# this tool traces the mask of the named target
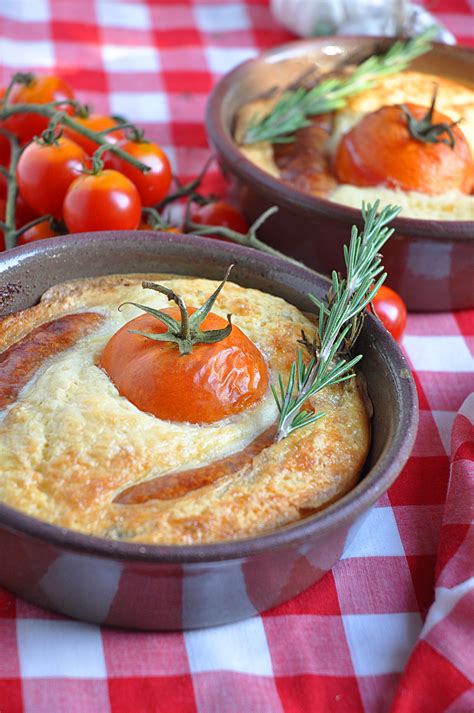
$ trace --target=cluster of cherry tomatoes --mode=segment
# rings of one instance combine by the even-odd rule
[[[95,133],[107,131],[102,137],[109,143],[118,146],[150,169],[143,172],[112,152],[104,152],[101,168],[94,170],[91,157],[99,146],[92,138],[66,126],[48,138],[37,139],[48,127],[48,117],[26,112],[8,117],[3,123],[4,128],[13,133],[24,147],[15,172],[19,193],[17,207],[17,228],[38,216],[51,215],[55,222],[43,221],[19,236],[18,244],[24,244],[36,239],[57,235],[61,231],[55,228],[63,222],[67,231],[72,233],[98,230],[135,229],[141,224],[142,207],[152,206],[161,201],[168,192],[172,178],[170,164],[166,155],[159,146],[144,139],[136,132],[134,138],[130,139],[117,121],[110,117],[92,113],[88,113],[74,117],[76,123]],[[57,77],[38,77],[30,85],[15,85],[9,98],[11,104],[41,104],[73,98],[73,92],[64,80]],[[0,145],[0,163],[8,167],[10,147],[6,137],[2,135]],[[5,210],[6,180],[3,176],[0,188],[2,201],[1,209]],[[73,108],[64,104],[64,110],[71,115]]]

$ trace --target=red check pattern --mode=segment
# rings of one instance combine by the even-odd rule
[[[396,483],[371,511],[356,540],[338,564],[320,582],[283,606],[247,621],[210,630],[166,634],[124,632],[83,624],[39,609],[0,589],[0,713],[355,713],[468,713],[474,711],[472,635],[474,580],[472,429],[474,373],[474,311],[453,314],[411,315],[403,345],[415,374],[420,400],[420,428],[413,454]],[[138,123],[168,151],[176,171],[183,180],[195,176],[209,155],[203,121],[207,95],[217,78],[240,61],[292,37],[272,20],[265,0],[238,2],[210,0],[127,0],[4,0],[0,5],[0,84],[5,84],[13,70],[56,71],[72,83],[80,98],[103,112],[123,113]],[[468,0],[430,0],[429,7],[463,43],[473,43],[473,19]],[[222,193],[226,188],[216,171],[207,177],[207,189]]]

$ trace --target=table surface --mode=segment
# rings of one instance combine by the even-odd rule
[[[469,490],[469,416],[474,409],[473,401],[464,402],[474,386],[474,311],[465,312],[410,316],[402,346],[414,371],[420,399],[420,427],[413,454],[396,483],[371,511],[354,544],[329,574],[299,597],[261,616],[215,629],[171,634],[123,632],[85,624],[39,609],[0,588],[0,713],[175,713],[291,713],[341,711],[348,713],[474,711],[472,662],[468,656],[469,617],[473,619],[472,541],[467,540],[473,496]],[[147,135],[165,148],[178,175],[185,180],[196,176],[209,154],[203,119],[207,96],[218,77],[257,52],[293,38],[273,21],[265,1],[230,2],[204,1],[4,0],[0,5],[0,85],[4,85],[13,71],[58,72],[72,84],[79,99],[93,105],[98,112],[124,114],[145,128]],[[428,6],[462,42],[474,44],[469,0],[433,1]],[[211,171],[205,182],[207,189],[224,194],[226,188],[219,174]]]

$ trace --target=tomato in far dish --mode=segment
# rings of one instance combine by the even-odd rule
[[[441,194],[454,189],[467,194],[471,191],[474,177],[474,166],[468,142],[460,127],[453,124],[448,117],[434,110],[432,117],[432,129],[445,126],[449,128],[433,140],[417,138],[410,126],[422,125],[428,108],[413,104],[386,106],[366,115],[341,139],[335,159],[335,170],[339,182],[361,186],[372,186],[381,185],[406,191],[417,191],[431,195]]]
[[[405,329],[407,320],[407,311],[405,303],[399,295],[389,287],[382,284],[373,300],[372,304],[377,315],[385,327],[391,334],[396,341],[400,341]]]
[[[63,213],[66,226],[71,233],[92,231],[136,229],[140,223],[141,215],[141,204],[138,192],[134,185],[127,177],[116,171],[106,169],[94,174],[84,174],[75,179],[67,191],[63,205]]]
[[[121,172],[133,182],[139,193],[143,206],[152,206],[158,203],[167,195],[172,179],[170,163],[165,153],[158,145],[145,141],[127,141],[120,144],[120,148],[150,168],[148,172],[143,172],[118,156],[110,152],[105,158],[106,166]]]
[[[246,220],[240,212],[233,206],[223,201],[216,201],[201,206],[193,205],[191,209],[190,215],[192,222],[200,224],[225,227],[237,232],[244,234],[248,232],[249,226]],[[211,235],[210,237],[216,237]]]

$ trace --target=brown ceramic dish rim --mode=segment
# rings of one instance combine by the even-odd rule
[[[212,91],[208,100],[206,112],[206,126],[211,141],[233,167],[234,172],[242,178],[264,186],[267,192],[276,196],[278,202],[289,208],[295,207],[318,212],[328,217],[342,219],[350,225],[360,219],[360,212],[355,208],[320,197],[306,194],[272,176],[256,165],[244,156],[233,140],[230,128],[224,124],[221,117],[221,104],[236,80],[251,69],[255,62],[266,61],[276,55],[300,49],[300,55],[304,55],[304,48],[319,47],[327,43],[344,45],[344,41],[367,41],[382,42],[394,39],[382,36],[372,37],[353,35],[346,35],[293,41],[265,51],[258,55],[243,62],[222,77]],[[455,220],[449,221],[402,217],[398,217],[392,223],[392,227],[397,231],[408,233],[414,237],[430,239],[437,238],[443,241],[467,241],[474,237],[474,221],[466,220]],[[464,53],[471,56],[474,62],[474,50],[464,46],[452,46],[441,43],[433,43],[433,50],[441,49],[449,54]]]
[[[86,552],[92,556],[155,563],[173,564],[202,563],[238,559],[288,547],[305,541],[310,536],[335,529],[355,512],[359,515],[368,510],[396,479],[411,453],[417,432],[418,420],[418,400],[413,379],[401,376],[407,368],[406,360],[397,344],[373,315],[367,315],[377,342],[385,341],[390,354],[389,365],[398,387],[398,403],[403,416],[389,446],[369,472],[351,491],[333,504],[315,515],[284,528],[249,538],[206,544],[184,545],[156,545],[144,543],[133,543],[92,536],[45,522],[0,503],[0,524],[10,529],[70,550]],[[284,260],[243,246],[212,241],[214,251],[234,256],[244,261],[246,257],[250,259],[310,280],[328,279],[303,266],[299,267]],[[71,243],[71,236],[47,239],[33,245],[14,249],[0,255],[0,275],[3,265],[18,256],[28,257],[66,250]],[[181,244],[205,248],[209,239],[186,235],[178,235]],[[108,238],[107,234],[84,235],[74,235],[74,242],[92,243]],[[157,235],[169,241],[169,234],[149,233],[149,238],[156,241]],[[131,231],[120,231],[125,235],[131,235]],[[141,237],[147,237],[143,231]]]

